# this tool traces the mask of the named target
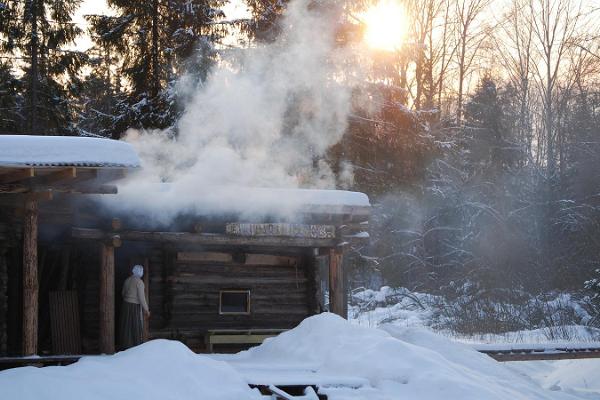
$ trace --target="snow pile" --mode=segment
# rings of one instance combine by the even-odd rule
[[[261,346],[233,355],[195,355],[180,342],[156,340],[113,356],[86,357],[71,366],[38,368],[28,367],[0,372],[0,388],[2,398],[28,400],[61,399],[111,400],[128,399],[218,400],[223,399],[249,400],[263,398],[257,390],[248,388],[250,383],[286,385],[293,384],[317,384],[321,393],[326,393],[329,400],[354,399],[377,400],[406,399],[435,400],[441,399],[458,400],[513,400],[576,399],[567,392],[566,388],[583,388],[581,378],[564,368],[552,371],[539,383],[551,390],[540,387],[533,377],[523,376],[526,372],[516,371],[462,344],[458,344],[424,329],[385,325],[382,330],[356,326],[333,314],[322,314],[305,319],[297,328],[265,341]],[[592,380],[598,369],[596,365],[584,378]],[[587,392],[598,394],[596,385]]]
[[[0,166],[8,167],[29,166],[77,166],[110,167],[123,167],[134,168],[139,167],[140,161],[136,152],[130,144],[120,141],[105,139],[85,137],[44,136],[9,135],[0,135]]]
[[[70,366],[37,368],[27,367],[0,372],[0,397],[4,399],[34,400],[55,399],[115,400],[152,399],[195,400],[199,399],[224,400],[257,399],[258,394],[250,389],[241,377],[228,364],[195,354],[179,342],[163,340],[155,340],[112,356],[87,357]]]
[[[260,346],[234,356],[231,361],[275,366],[279,364],[287,366],[291,361],[313,366],[315,373],[348,375],[364,378],[376,389],[390,399],[458,399],[462,400],[551,399],[567,399],[572,397],[543,390],[529,380],[522,377],[485,355],[479,353],[465,345],[457,344],[426,330],[386,326],[386,331],[353,325],[333,314],[322,314],[305,320],[295,329],[268,340]]]

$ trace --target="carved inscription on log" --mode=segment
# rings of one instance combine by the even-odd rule
[[[272,236],[293,237],[304,238],[327,239],[331,239],[335,238],[335,227],[331,225],[315,225],[299,224],[277,223],[228,223],[226,226],[226,232],[228,235],[243,236]]]

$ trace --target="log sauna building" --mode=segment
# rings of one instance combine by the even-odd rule
[[[104,205],[121,202],[116,184],[141,166],[136,153],[127,143],[105,139],[60,137],[0,136],[0,357],[112,353],[118,350],[117,336],[121,286],[134,264],[142,264],[151,313],[145,334],[146,339],[164,338],[179,340],[197,352],[237,350],[294,327],[306,317],[327,310],[346,317],[346,295],[342,263],[344,249],[352,245],[361,245],[368,240],[367,227],[370,210],[368,198],[360,193],[339,191],[238,189],[236,206],[229,208],[221,204],[209,213],[201,198],[198,207],[188,207],[167,223],[154,221],[142,208],[133,213]],[[246,212],[262,200],[275,198],[289,212]],[[162,190],[146,194],[151,198],[161,196]]]

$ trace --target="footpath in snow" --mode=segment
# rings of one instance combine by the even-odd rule
[[[512,366],[499,363],[463,344],[453,342],[422,328],[404,328],[396,326],[383,326],[377,329],[354,325],[333,314],[322,314],[306,319],[296,328],[266,341],[261,346],[233,355],[196,355],[179,342],[156,340],[112,356],[87,357],[70,366],[41,368],[27,367],[0,372],[0,390],[1,398],[27,400],[60,399],[112,400],[151,399],[195,400],[200,399],[257,399],[266,398],[247,384],[318,384],[329,399],[397,399],[492,400],[521,399],[525,400],[594,398],[593,388],[587,393],[565,390],[544,375],[554,371],[544,370],[529,375],[527,367]],[[600,376],[600,364],[594,365],[588,376]]]

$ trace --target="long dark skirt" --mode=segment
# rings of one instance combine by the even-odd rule
[[[141,305],[123,301],[121,310],[119,342],[122,349],[124,350],[138,345],[142,343],[143,328],[142,309]]]

